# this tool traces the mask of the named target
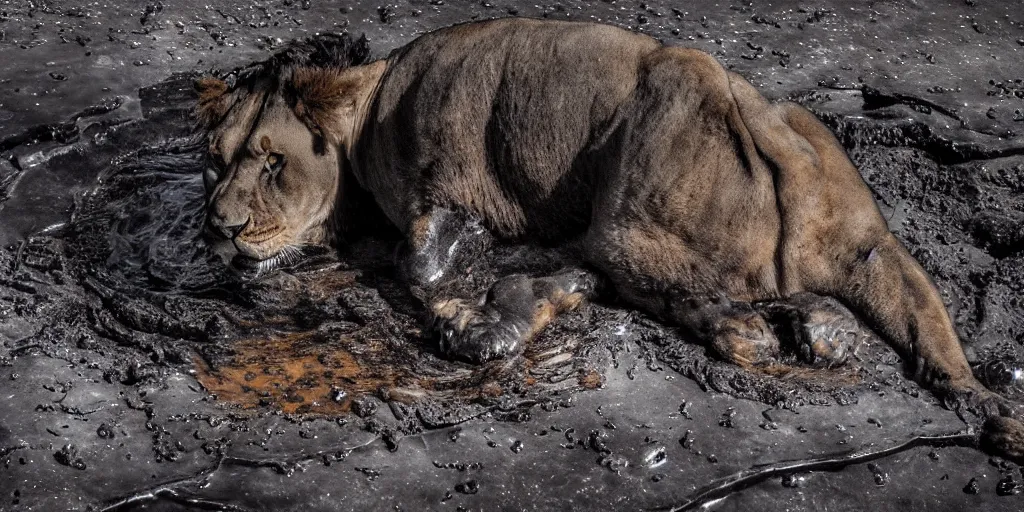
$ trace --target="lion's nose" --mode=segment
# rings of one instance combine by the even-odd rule
[[[240,224],[228,224],[224,218],[214,213],[210,213],[208,216],[208,224],[213,232],[227,239],[234,239],[248,224],[251,219],[246,219],[246,221]]]

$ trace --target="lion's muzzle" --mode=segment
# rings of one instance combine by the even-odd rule
[[[238,255],[250,260],[261,261],[272,258],[280,252],[282,244],[281,239],[284,230],[277,225],[261,226],[250,216],[245,222],[238,224],[230,224],[221,217],[212,212],[208,212],[207,217],[204,236],[209,244],[217,250],[234,255]]]
[[[229,240],[233,240],[248,226],[251,221],[251,217],[247,218],[243,223],[232,223],[221,216],[214,212],[208,212],[206,225],[208,233]]]

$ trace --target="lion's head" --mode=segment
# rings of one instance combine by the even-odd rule
[[[199,99],[196,115],[201,125],[209,131],[208,162],[203,178],[206,189],[206,236],[217,252],[270,266],[290,258],[303,246],[332,242],[336,226],[335,205],[341,199],[345,153],[357,116],[356,105],[361,95],[367,94],[365,74],[352,66],[366,63],[368,52],[365,38],[353,42],[347,35],[315,36],[274,55],[270,59],[232,72],[223,77],[208,77],[196,81]]]

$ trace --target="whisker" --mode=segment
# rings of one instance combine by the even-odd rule
[[[256,264],[256,276],[260,277],[276,269],[293,265],[299,262],[303,259],[304,253],[301,249],[302,245],[285,245],[276,255],[260,261]]]
[[[302,251],[294,245],[284,246],[282,253],[284,260],[284,265],[291,265],[301,260]]]

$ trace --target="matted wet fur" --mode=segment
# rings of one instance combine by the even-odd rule
[[[480,362],[513,354],[558,313],[577,306],[606,282],[625,300],[693,333],[729,360],[750,368],[770,366],[781,350],[776,330],[795,330],[791,340],[810,365],[835,366],[854,350],[857,336],[845,305],[889,342],[913,370],[915,378],[956,406],[969,407],[986,417],[986,443],[1004,455],[1024,457],[1020,407],[984,388],[973,376],[943,304],[931,280],[887,228],[865,183],[831,133],[809,112],[795,103],[769,104],[748,82],[698,50],[667,47],[648,37],[601,24],[504,19],[456,26],[426,34],[380,61],[359,65],[366,52],[346,38],[306,42],[313,55],[341,55],[345,58],[300,58],[290,49],[232,82],[201,80],[198,117],[210,130],[211,170],[207,171],[209,232],[235,258],[270,267],[302,245],[334,242],[340,208],[349,201],[343,177],[350,175],[405,237],[397,265],[414,293],[432,312],[441,350],[454,357]],[[588,269],[566,269],[551,276],[506,276],[480,298],[457,296],[458,278],[493,238],[575,246]],[[777,326],[778,311],[800,311],[795,320]]]

